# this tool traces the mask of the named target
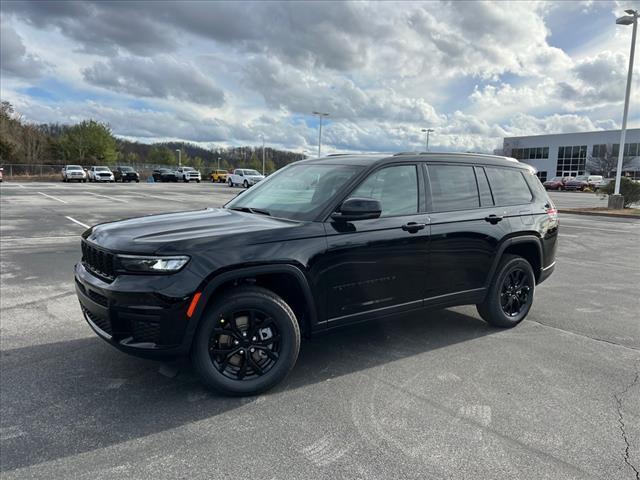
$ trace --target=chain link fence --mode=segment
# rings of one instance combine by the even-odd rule
[[[61,164],[0,164],[2,170],[4,180],[34,181],[59,181],[62,179],[61,172],[65,165]],[[161,165],[141,163],[140,164],[128,165],[138,172],[142,181],[145,181],[152,176],[152,170],[159,168],[177,168],[177,166],[171,165]],[[202,169],[201,172],[203,180],[207,179],[210,169]]]

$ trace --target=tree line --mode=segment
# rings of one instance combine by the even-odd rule
[[[208,149],[187,142],[174,142],[146,144],[116,138],[108,125],[94,120],[85,120],[73,125],[49,124],[34,124],[26,122],[9,102],[3,101],[0,108],[0,163],[5,164],[79,164],[85,166],[104,164],[108,166],[146,164],[174,166],[178,164],[178,148],[180,151],[181,163],[199,169],[211,170],[218,168],[229,170],[235,168],[251,168],[262,171],[262,148],[250,146]],[[291,162],[306,158],[303,154],[266,147],[264,151],[266,172],[272,172]]]

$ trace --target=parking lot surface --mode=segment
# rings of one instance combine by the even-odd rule
[[[274,390],[254,398],[224,398],[202,388],[186,361],[162,370],[178,375],[162,375],[158,363],[126,356],[101,341],[83,320],[73,289],[73,266],[80,258],[79,236],[86,225],[145,214],[220,206],[241,190],[213,184],[117,184],[7,183],[0,186],[1,282],[0,323],[0,465],[3,478],[144,478],[387,479],[394,478],[519,479],[637,479],[640,460],[640,328],[638,299],[640,280],[640,222],[635,220],[561,215],[561,236],[555,274],[537,290],[534,306],[526,321],[512,330],[498,330],[482,322],[473,307],[454,308],[354,326],[303,342],[300,358],[291,375]],[[600,201],[594,195],[564,192],[551,194],[560,209]]]

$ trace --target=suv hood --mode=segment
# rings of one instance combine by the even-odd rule
[[[90,242],[107,249],[122,252],[153,254],[161,250],[172,250],[179,249],[182,242],[189,243],[192,247],[202,241],[210,244],[212,239],[276,229],[297,226],[299,222],[274,218],[267,216],[217,208],[147,216],[96,225],[84,233],[83,237]]]

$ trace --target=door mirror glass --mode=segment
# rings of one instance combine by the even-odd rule
[[[339,221],[350,221],[379,218],[382,212],[382,207],[379,200],[368,198],[361,198],[353,197],[344,201],[340,207],[338,212],[332,213],[332,219]]]

